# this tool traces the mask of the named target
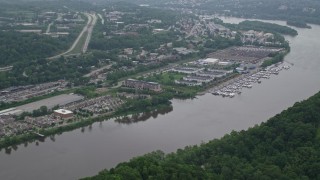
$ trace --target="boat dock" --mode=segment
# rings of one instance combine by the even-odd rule
[[[252,88],[254,83],[261,83],[261,79],[269,79],[271,75],[278,75],[281,70],[285,70],[290,69],[290,66],[284,65],[279,66],[279,64],[278,64],[267,67],[268,68],[258,70],[249,74],[245,74],[238,77],[229,81],[228,82],[221,85],[213,88],[208,91],[214,95],[233,98],[236,94],[241,94],[243,88]]]
[[[32,132],[35,134],[39,136],[40,137],[44,137],[44,135],[36,132]]]

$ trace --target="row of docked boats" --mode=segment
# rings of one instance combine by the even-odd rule
[[[281,70],[286,69],[286,70],[290,68],[290,66],[279,66],[279,64],[275,64],[277,65],[270,66],[264,69],[259,70],[249,74],[243,75],[234,79],[231,80],[224,84],[214,88],[209,91],[214,95],[233,98],[237,94],[241,94],[243,88],[252,88],[254,83],[261,83],[261,79],[269,79],[271,75],[278,75]]]

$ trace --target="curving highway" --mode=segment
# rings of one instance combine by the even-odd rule
[[[78,53],[86,53],[89,43],[91,39],[93,29],[97,21],[97,16],[94,14],[84,13],[85,15],[88,19],[87,23],[70,48],[66,51],[60,54],[56,55],[52,57],[46,58],[49,59],[55,59],[65,55],[79,54],[77,53],[74,53],[70,54],[78,45],[79,47],[79,43],[81,43],[80,39],[84,37],[82,36],[86,36],[86,39],[83,45],[82,44],[81,52]]]

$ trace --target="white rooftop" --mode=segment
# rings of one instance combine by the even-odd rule
[[[203,60],[203,62],[208,63],[212,63],[213,64],[219,61],[218,59],[210,58],[206,58],[208,59]]]
[[[70,114],[74,113],[73,112],[69,110],[63,109],[57,109],[59,110],[54,110],[54,112],[65,115]]]

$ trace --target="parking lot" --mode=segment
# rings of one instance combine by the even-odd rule
[[[64,94],[60,95],[49,98],[31,103],[20,106],[13,108],[12,107],[10,111],[3,110],[6,111],[5,114],[14,114],[18,115],[25,111],[27,112],[31,112],[34,110],[38,109],[42,106],[47,106],[49,110],[50,109],[57,105],[61,106],[84,99],[84,97],[80,95],[72,94]]]

